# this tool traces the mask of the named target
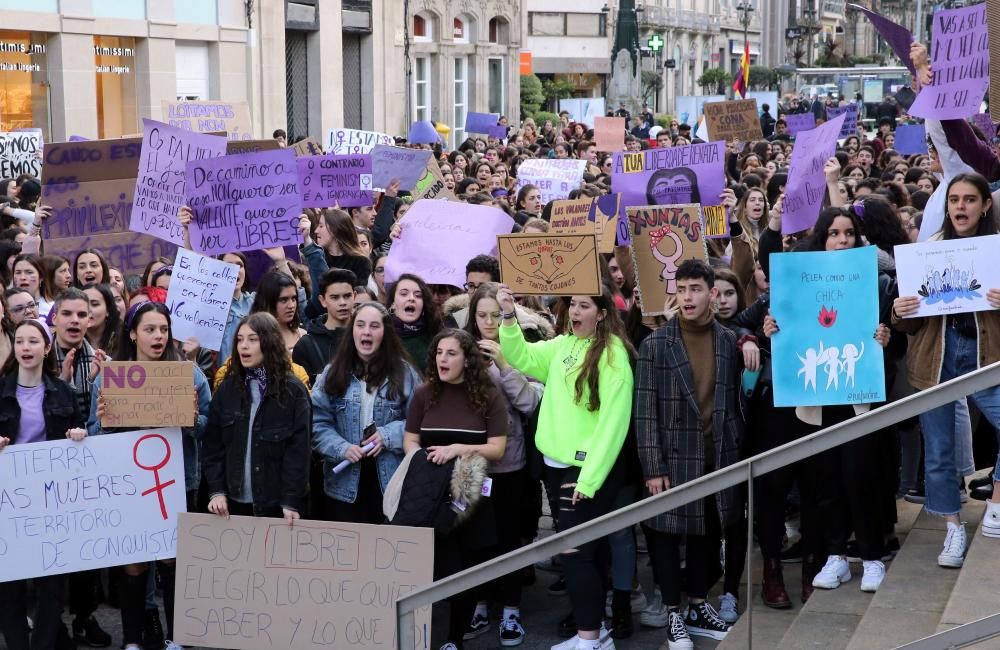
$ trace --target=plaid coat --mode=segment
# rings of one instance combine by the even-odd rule
[[[705,474],[706,460],[699,408],[691,365],[682,339],[678,319],[674,318],[647,338],[640,347],[635,383],[634,416],[639,455],[645,478],[667,476],[672,487],[697,479]],[[714,459],[709,464],[718,469],[739,461],[744,429],[739,400],[741,358],[737,355],[736,338],[733,332],[716,322],[714,326],[715,372],[715,396],[713,414]],[[704,501],[698,501],[650,519],[647,523],[658,532],[686,535],[704,535],[706,531]],[[722,527],[737,523],[744,515],[745,505],[740,487],[732,487],[715,494]]]

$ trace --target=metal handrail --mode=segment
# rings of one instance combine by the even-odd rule
[[[753,505],[753,484],[752,479],[864,436],[971,394],[1000,384],[1000,361],[988,366],[914,394],[861,415],[721,469],[587,522],[455,574],[401,597],[396,603],[398,647],[402,650],[415,649],[414,611],[573,548],[595,540],[742,483],[748,482],[748,507],[751,514]],[[752,609],[750,556],[748,551],[746,577],[748,598],[747,621],[752,630]],[[1000,633],[1000,617],[997,618],[994,633]],[[748,531],[748,538],[752,538],[752,523]]]

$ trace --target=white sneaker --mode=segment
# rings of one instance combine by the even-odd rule
[[[963,565],[967,542],[964,524],[956,524],[949,522],[947,524],[947,532],[942,552],[938,555],[938,562],[939,566],[947,568],[959,568]]]
[[[666,627],[669,622],[669,612],[667,607],[663,604],[661,591],[657,588],[654,593],[647,606],[640,614],[640,625],[645,627],[660,628]]]
[[[183,646],[177,644],[170,640],[166,640],[165,643],[164,650],[184,650]]]
[[[439,650],[457,650],[457,646],[453,643],[451,641],[440,646]]]
[[[875,593],[884,579],[886,571],[883,562],[879,561],[863,561],[863,574],[860,589],[864,592]]]
[[[610,632],[602,622],[599,634],[599,640],[601,643],[601,650],[615,650],[614,640],[610,638]],[[576,650],[580,639],[579,634],[574,636],[558,644],[551,646],[551,650]]]
[[[738,600],[737,596],[727,592],[720,597],[720,601],[719,616],[726,622],[732,624],[736,622],[739,618],[738,605]]]
[[[637,586],[631,593],[630,604],[632,612],[643,611],[647,608],[648,602],[641,586]],[[612,606],[613,596],[613,590],[609,590],[606,595],[605,612],[608,618],[613,616]]]
[[[849,582],[852,577],[848,563],[845,558],[837,555],[830,555],[825,565],[815,577],[812,584],[815,588],[830,589],[834,589],[838,587],[843,583]]]
[[[1000,503],[996,503],[988,499],[986,502],[987,505],[981,525],[982,534],[987,537],[991,537],[995,538],[1000,537]]]

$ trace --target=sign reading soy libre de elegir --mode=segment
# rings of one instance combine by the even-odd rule
[[[0,453],[0,582],[171,558],[176,557],[177,513],[186,510],[184,464],[180,429],[168,428],[87,437],[82,443],[65,440],[9,446]]]

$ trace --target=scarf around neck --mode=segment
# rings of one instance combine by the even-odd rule
[[[424,333],[426,324],[423,313],[417,320],[412,323],[406,323],[393,313],[391,317],[394,328],[399,336],[404,339],[418,337]]]

